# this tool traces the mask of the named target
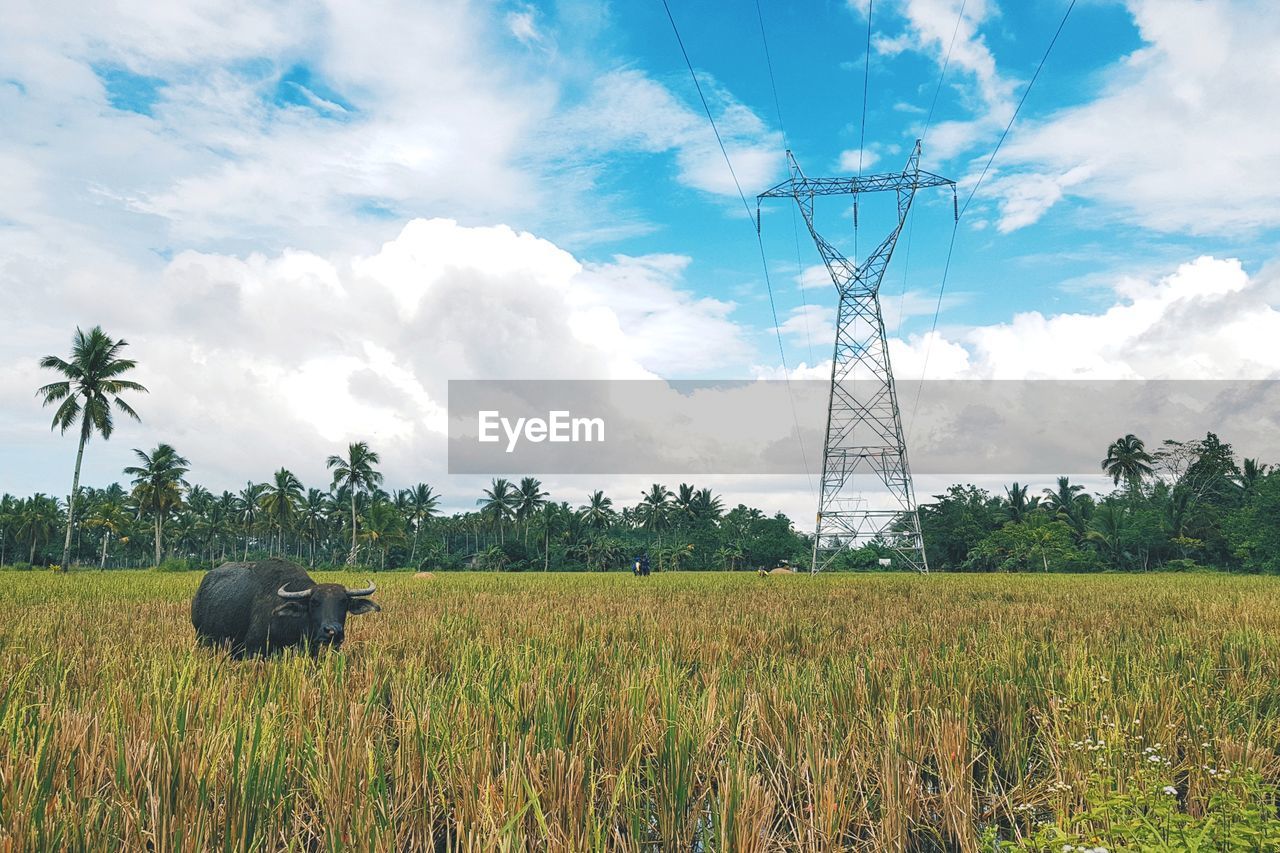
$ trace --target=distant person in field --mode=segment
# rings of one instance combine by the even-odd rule
[[[646,552],[640,557],[638,565],[640,577],[648,577],[650,574],[650,567],[649,558]]]
[[[641,557],[637,556],[633,562],[633,576],[641,576]]]

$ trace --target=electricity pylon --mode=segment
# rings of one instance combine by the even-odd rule
[[[920,144],[918,140],[902,172],[853,177],[812,179],[805,176],[788,149],[789,179],[757,196],[757,229],[762,198],[794,198],[837,290],[839,298],[819,506],[816,521],[812,572],[818,572],[844,547],[857,547],[882,537],[906,563],[920,572],[928,571],[879,298],[879,288],[917,189],[951,186],[955,211],[955,182],[919,169]],[[847,259],[814,229],[814,200],[817,196],[852,195],[855,233],[858,226],[858,198],[861,193],[896,191],[898,216],[895,228],[861,263]],[[861,494],[853,478],[873,474],[888,492],[888,499],[872,501]]]

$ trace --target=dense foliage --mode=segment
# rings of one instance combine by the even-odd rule
[[[361,443],[351,445],[346,456],[329,459],[336,476],[329,490],[306,488],[288,469],[277,470],[270,481],[216,494],[185,480],[188,461],[166,444],[149,453],[135,451],[140,463],[125,470],[134,479],[131,491],[115,483],[104,489],[83,488],[71,551],[72,562],[101,567],[156,565],[165,568],[205,567],[227,560],[279,554],[312,567],[360,563],[377,570],[392,567],[495,570],[620,570],[629,568],[635,555],[648,552],[656,570],[735,570],[776,566],[783,560],[802,562],[810,546],[786,518],[740,505],[727,511],[712,491],[681,483],[675,493],[655,483],[635,506],[616,508],[612,499],[597,491],[578,507],[551,501],[536,478],[526,476],[518,484],[496,478],[472,511],[441,517],[438,494],[426,483],[392,491],[382,489],[377,455]],[[64,502],[40,493],[26,499],[0,497],[0,563],[51,564],[56,554],[55,532],[65,523]]]
[[[1056,486],[1033,497],[1026,486],[1014,482],[998,496],[973,486],[954,486],[919,510],[930,566],[941,571],[1104,571],[1193,570],[1205,567],[1253,572],[1280,572],[1280,470],[1247,458],[1238,464],[1230,446],[1210,432],[1202,441],[1165,441],[1150,455],[1132,434],[1114,442],[1102,467],[1115,478],[1116,490],[1104,496],[1090,496],[1066,477],[1059,477]]]
[[[328,460],[335,477],[327,490],[308,488],[290,471],[279,468],[268,481],[217,494],[185,479],[190,463],[168,444],[135,453],[139,464],[125,469],[133,487],[82,488],[70,552],[73,563],[103,567],[154,565],[170,568],[206,567],[228,559],[280,554],[312,567],[362,564],[374,569],[403,568],[501,570],[627,570],[638,553],[649,553],[656,570],[737,570],[773,567],[784,560],[799,568],[808,566],[812,542],[782,514],[771,516],[741,504],[728,510],[711,490],[681,483],[674,492],[655,483],[633,505],[620,507],[598,490],[577,506],[552,500],[537,478],[495,479],[471,511],[441,516],[439,495],[427,484],[386,491],[376,454],[361,442]],[[955,485],[920,508],[930,567],[950,571],[1123,571],[1223,569],[1257,572],[1280,572],[1280,472],[1247,458],[1238,466],[1229,446],[1211,434],[1201,441],[1167,442],[1150,456],[1132,436],[1116,441],[1103,465],[1116,476],[1116,491],[1093,497],[1064,476],[1041,496],[1014,482],[998,497],[971,485]],[[66,523],[65,502],[40,493],[25,499],[0,496],[0,563],[52,564],[59,546],[56,534]],[[892,543],[882,542],[840,555],[836,569],[876,569]]]

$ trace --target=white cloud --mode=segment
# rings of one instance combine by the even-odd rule
[[[671,90],[636,69],[620,69],[602,75],[594,83],[584,103],[567,113],[557,125],[557,135],[566,134],[597,154],[603,150],[629,150],[648,153],[675,152],[679,181],[696,189],[732,197],[739,193],[704,113],[675,96]],[[704,93],[708,94],[719,132],[743,192],[750,195],[769,185],[782,167],[781,134],[768,128],[752,110],[737,101],[704,72],[699,77]]]
[[[840,153],[838,161],[838,168],[842,173],[855,174],[861,174],[870,169],[880,161],[880,155],[869,145],[865,150],[851,149],[845,150]]]
[[[815,264],[804,268],[799,275],[793,277],[800,288],[805,289],[823,287],[834,288],[830,274],[824,264]]]
[[[540,46],[546,41],[546,37],[537,24],[537,11],[532,5],[523,5],[517,10],[506,13],[505,21],[510,32],[521,42],[529,46]]]
[[[1280,215],[1280,157],[1276,156],[1274,116],[1280,113],[1280,64],[1275,47],[1280,38],[1280,18],[1250,0],[1210,3],[1175,0],[1130,0],[1129,5],[1145,45],[1110,69],[1102,95],[1086,103],[1058,111],[1037,125],[1020,127],[1000,156],[1005,163],[1015,165],[1023,177],[1005,184],[1004,190],[1025,191],[1027,183],[1050,189],[1054,183],[1067,192],[1119,212],[1138,227],[1201,234],[1230,234],[1272,226]],[[1033,223],[1059,197],[1051,191],[1029,205],[1026,198],[1004,197],[1001,230]],[[1062,177],[1087,174],[1087,179],[1064,184]]]
[[[793,308],[786,319],[780,324],[779,329],[793,347],[811,347],[816,340],[822,350],[829,350],[835,335],[835,308],[827,305],[808,304]]]
[[[489,221],[518,218],[540,209],[540,171],[526,167],[527,141],[555,106],[556,88],[536,67],[519,69],[482,47],[492,24],[485,9],[462,3],[336,3],[325,9],[285,4],[183,4],[161,12],[138,2],[84,10],[17,9],[0,32],[0,78],[15,82],[0,88],[0,107],[11,130],[0,143],[0,159],[16,159],[31,177],[20,195],[0,197],[0,217],[45,231],[57,220],[95,227],[107,242],[145,249],[172,246],[242,252],[249,248],[354,246],[387,228],[359,210],[370,202],[395,214],[447,209],[452,216]],[[147,115],[116,109],[94,67],[104,63],[163,78]],[[318,109],[274,99],[282,72],[301,64],[355,105],[351,110]],[[33,196],[44,204],[26,208]]]
[[[34,447],[60,469],[65,462],[62,441],[43,432],[47,416],[30,398],[43,377],[34,362],[39,354],[64,350],[68,318],[90,317],[126,340],[152,395],[137,402],[145,420],[93,455],[98,476],[114,478],[128,447],[169,440],[196,463],[202,480],[221,487],[284,464],[317,483],[324,455],[347,440],[369,439],[384,452],[384,464],[402,476],[442,475],[447,380],[469,378],[652,378],[655,373],[705,375],[749,354],[740,329],[728,317],[733,305],[692,295],[682,285],[689,259],[677,256],[618,257],[608,263],[586,265],[550,242],[503,226],[468,229],[450,220],[414,220],[378,250],[364,255],[324,257],[304,250],[244,257],[195,252],[182,252],[156,276],[117,262],[112,289],[90,287],[77,264],[53,269],[48,288],[32,295],[7,276],[0,278],[0,309],[21,330],[0,345],[0,410],[15,413],[0,421],[0,445]]]
[[[1008,233],[1036,222],[1044,213],[1061,199],[1066,191],[1088,179],[1092,168],[1088,166],[1079,166],[1059,175],[1021,173],[991,181],[988,191],[1000,198],[1000,216],[996,229],[1001,233]]]
[[[1237,260],[1205,257],[1184,264],[1157,282],[1126,278],[1115,283],[1116,303],[1100,314],[1068,313],[1047,316],[1037,311],[1016,314],[1009,322],[953,330],[949,335],[935,334],[931,342],[920,336],[895,344],[891,352],[897,372],[904,378],[917,377],[929,350],[927,378],[1182,379],[1264,379],[1280,377],[1280,279],[1272,269],[1251,278]]]
[[[962,97],[966,107],[976,116],[970,120],[935,121],[929,130],[928,145],[930,158],[946,160],[995,135],[1007,122],[1014,108],[1012,96],[1019,82],[999,72],[995,58],[979,29],[1000,13],[997,4],[988,0],[897,0],[892,7],[903,19],[904,29],[896,35],[881,34],[873,39],[873,50],[882,55],[891,56],[910,50],[928,55],[941,68],[945,63],[947,86]],[[865,3],[850,0],[851,5],[860,6],[865,15]]]
[[[203,2],[157,11],[133,0],[81,11],[20,4],[7,12],[0,40],[0,101],[9,132],[0,141],[0,219],[40,232],[83,227],[143,258],[148,251],[190,248],[239,254],[258,249],[357,247],[414,215],[448,215],[471,223],[504,221],[583,244],[647,229],[616,195],[596,192],[596,182],[612,157],[640,150],[670,155],[680,183],[720,195],[737,195],[710,129],[695,102],[636,72],[597,73],[592,63],[617,61],[600,55],[556,58],[553,38],[532,6],[500,7],[447,0],[425,4],[397,0],[317,6],[239,1],[231,8]],[[744,190],[753,192],[776,176],[780,166],[780,136],[705,74],[702,80]],[[159,80],[152,100],[137,112],[118,109],[99,73],[104,65]],[[304,68],[317,82],[280,82],[290,68]],[[510,51],[500,40],[540,45],[537,51]],[[276,98],[281,84],[298,104]]]
[[[1117,301],[1101,313],[1066,313],[1047,315],[1037,311],[1021,312],[1005,323],[945,328],[921,335],[889,336],[890,355],[896,377],[902,380],[941,379],[1280,379],[1280,269],[1272,266],[1251,277],[1237,260],[1203,256],[1154,281],[1130,276],[1120,277],[1111,286]],[[887,295],[882,302],[887,318],[903,311],[903,316],[932,316],[936,297],[925,291],[910,291],[902,299]],[[814,326],[814,337],[829,340],[833,335],[830,310],[810,305],[808,318],[829,324],[820,331]],[[814,365],[801,365],[790,372],[793,378],[823,378],[830,372],[830,360]],[[795,309],[781,328],[794,339],[803,332],[804,309]],[[973,294],[955,293],[944,299],[944,309],[967,301]],[[758,377],[781,378],[780,369],[757,367]],[[887,328],[897,325],[888,318]]]

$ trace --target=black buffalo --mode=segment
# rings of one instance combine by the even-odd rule
[[[350,590],[339,584],[317,584],[302,567],[280,558],[240,563],[228,563],[208,572],[202,580],[192,602],[192,622],[201,643],[209,645],[228,645],[235,658],[269,654],[300,644],[313,654],[325,647],[337,649],[343,642],[346,617],[379,611],[380,607],[367,598],[377,590],[372,584],[366,589]]]

